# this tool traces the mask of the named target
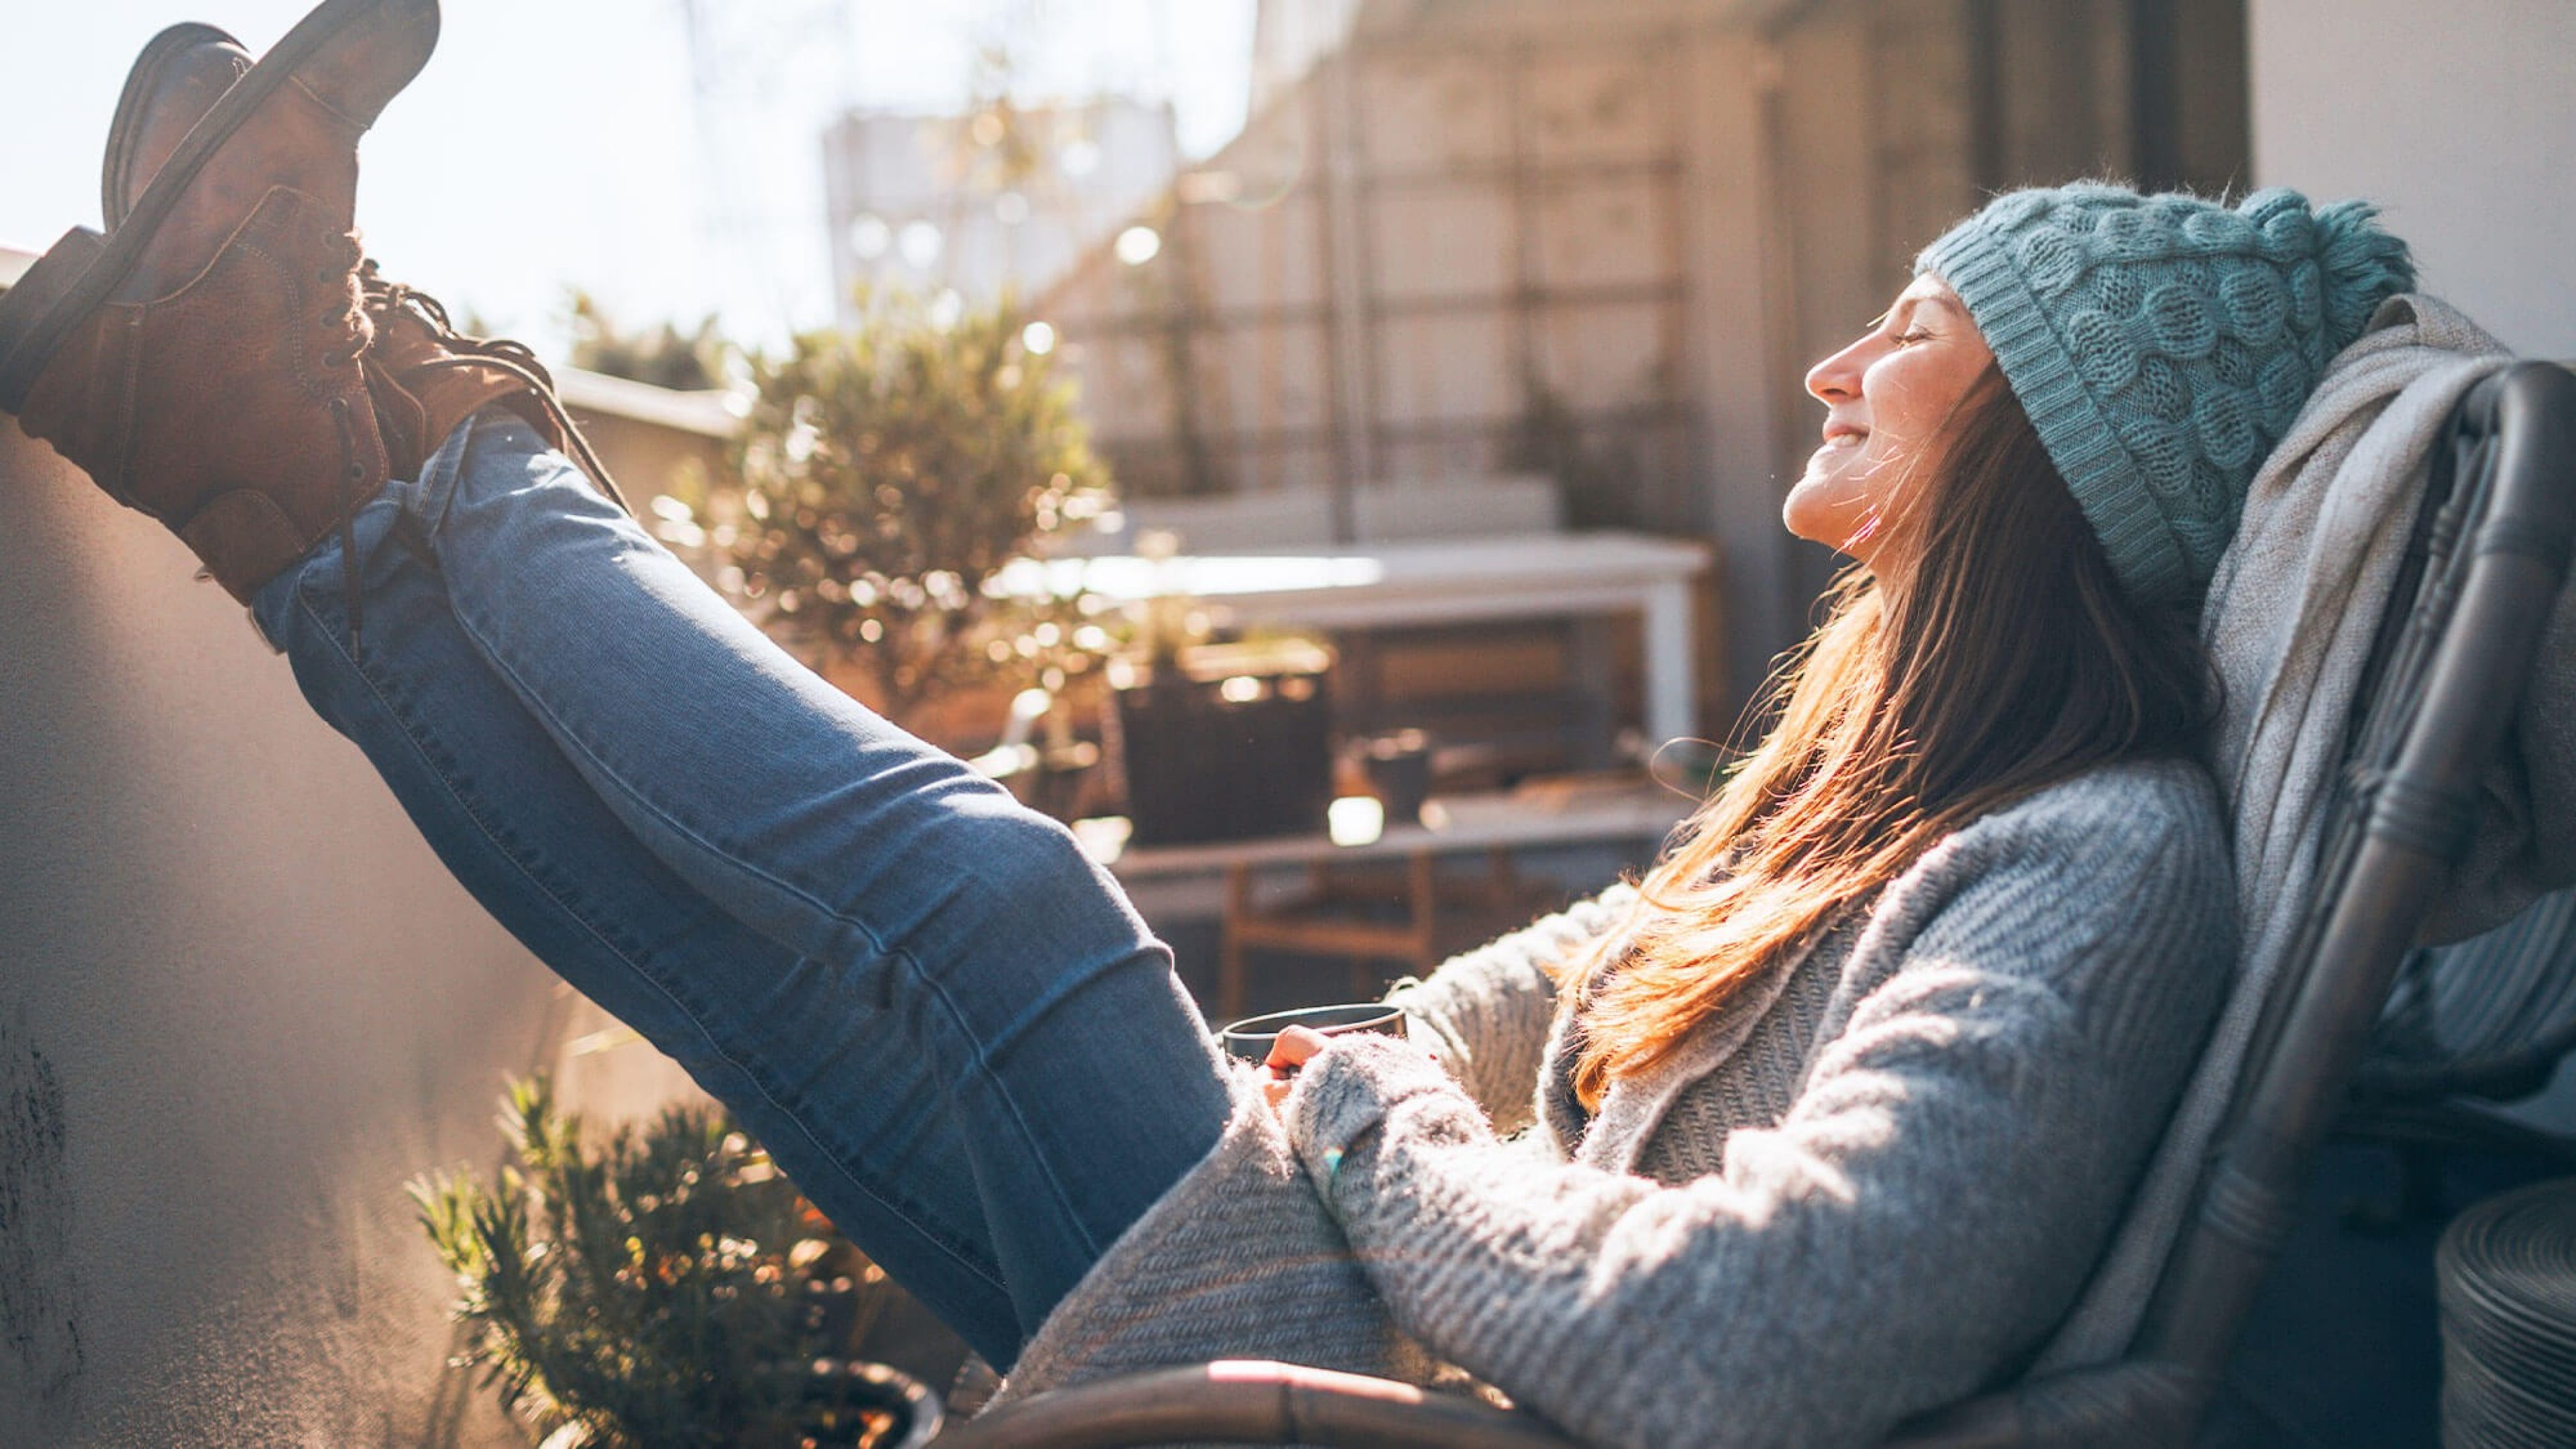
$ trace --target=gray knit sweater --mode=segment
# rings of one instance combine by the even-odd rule
[[[2161,1130],[2228,976],[2234,935],[2228,847],[2214,788],[2196,767],[2160,764],[2106,767],[1961,829],[1796,958],[1782,961],[1658,1069],[1618,1083],[1591,1120],[1572,1102],[1568,1029],[1544,968],[1617,926],[1631,897],[1618,890],[1449,964],[1394,994],[1427,1028],[1441,1062],[1394,1038],[1339,1039],[1309,1066],[1278,1116],[1247,1073],[1221,1144],[1118,1241],[1042,1327],[1016,1368],[1007,1397],[1118,1372],[1224,1357],[1273,1358],[1429,1382],[1463,1370],[1592,1444],[1869,1444],[1906,1415],[1959,1398],[2014,1372],[2076,1298]]]

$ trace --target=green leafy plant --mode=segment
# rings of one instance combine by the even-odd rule
[[[1050,352],[1030,350],[1022,318],[1009,303],[979,310],[874,292],[856,331],[801,335],[785,356],[754,361],[757,397],[733,457],[740,513],[709,532],[723,560],[718,581],[761,623],[859,668],[875,705],[900,723],[941,689],[1014,681],[1055,689],[1097,663],[1112,642],[1080,600],[1034,597],[1001,588],[999,574],[1049,535],[1080,525],[1109,506],[1109,479],[1090,449]]]
[[[467,1172],[429,1174],[410,1185],[423,1228],[463,1290],[456,1314],[473,1332],[460,1366],[481,1366],[504,1405],[562,1443],[636,1449],[683,1445],[795,1446],[873,1444],[895,1424],[883,1406],[817,1403],[816,1361],[843,1357],[889,1286],[719,1110],[672,1108],[639,1130],[622,1128],[590,1143],[580,1118],[560,1112],[543,1077],[510,1084],[501,1120],[515,1159],[489,1187]]]

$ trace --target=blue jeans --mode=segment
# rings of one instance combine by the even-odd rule
[[[1108,1245],[1216,1142],[1229,1106],[1215,1049],[1163,947],[1063,828],[819,680],[743,620],[518,420],[489,411],[459,428],[413,482],[396,482],[354,521],[362,625],[352,645],[341,544],[329,541],[258,593],[253,615],[322,717],[362,748],[445,864],[491,913],[564,978],[677,1060],[756,1135],[816,1206],[989,1359],[1002,1367]]]

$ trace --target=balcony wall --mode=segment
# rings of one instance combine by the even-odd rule
[[[413,1222],[403,1183],[426,1166],[495,1163],[494,1103],[505,1073],[557,1064],[603,1021],[527,956],[450,881],[354,748],[309,715],[286,668],[176,543],[0,418],[0,1304],[0,1444],[524,1444],[445,1358],[455,1351],[445,1310],[452,1289]],[[567,1085],[591,1107],[641,1104],[670,1085],[636,1050],[581,1055]]]

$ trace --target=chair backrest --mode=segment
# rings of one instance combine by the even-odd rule
[[[2358,720],[2321,852],[2315,894],[2250,1051],[2236,1115],[2222,1137],[2138,1339],[2136,1355],[2183,1366],[2208,1385],[2222,1372],[2255,1292],[2295,1220],[2299,1199],[2398,969],[2472,836],[2481,776],[2498,754],[2565,576],[2576,527],[2576,375],[2546,363],[2509,367],[2473,388],[2457,410],[2417,527],[2424,541],[2395,597],[2413,601],[2386,621],[2362,686],[2371,703]]]
[[[2546,363],[2509,367],[2473,387],[2455,411],[2357,697],[2369,703],[2355,718],[2300,933],[2272,986],[2245,1063],[2235,1109],[2212,1150],[2198,1193],[2127,1360],[1968,1401],[1908,1426],[1892,1443],[1911,1449],[1995,1449],[2046,1444],[2169,1444],[2188,1440],[2209,1407],[2257,1289],[2292,1227],[2317,1152],[2344,1105],[2348,1086],[2397,974],[2451,869],[2466,853],[2475,823],[2480,775],[2497,756],[2566,573],[2576,526],[2576,374]]]

